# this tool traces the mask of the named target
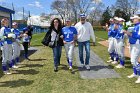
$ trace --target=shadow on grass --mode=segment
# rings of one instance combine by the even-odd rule
[[[0,87],[7,87],[12,88],[24,86],[29,86],[30,85],[35,81],[31,80],[19,79],[20,80],[10,81],[0,82]]]
[[[25,61],[24,55],[24,51],[22,49],[20,59],[21,63],[24,59]],[[38,50],[29,50],[28,52],[28,56],[30,56],[36,52]],[[33,60],[33,59],[32,58],[32,60]]]
[[[21,68],[28,67],[32,68],[33,67],[43,67],[43,65],[37,64],[23,64],[24,66],[19,67]]]
[[[64,64],[60,64],[59,69],[60,70],[64,70],[69,71],[69,66]],[[73,69],[71,71],[72,74],[76,74],[74,73],[78,71],[78,67],[73,65],[72,67]]]
[[[48,59],[30,59],[30,61],[41,61],[46,60]]]
[[[16,72],[12,74],[19,74],[30,75],[34,75],[39,73],[40,72],[33,69],[28,69],[30,70],[15,70]]]
[[[99,66],[90,66],[90,71],[97,71],[103,69],[107,69],[111,70],[115,67],[111,65],[105,66],[97,65]],[[72,73],[78,72],[79,71],[89,71],[85,68],[87,67],[79,67],[75,66],[72,68],[74,68]]]

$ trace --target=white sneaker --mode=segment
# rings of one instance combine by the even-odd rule
[[[109,59],[111,60],[106,61],[109,63],[113,62],[113,60]]]
[[[13,74],[7,71],[4,71],[5,76],[6,75],[8,75]]]
[[[86,69],[89,70],[90,70],[90,66],[89,65],[85,65]]]
[[[135,83],[140,83],[140,75],[137,80],[136,79]]]
[[[14,68],[16,68],[14,69],[19,68],[19,67],[15,65],[11,67]]]
[[[69,70],[72,70],[73,69],[71,65],[69,68]]]
[[[118,68],[124,68],[126,67],[120,64],[119,64],[115,67]]]
[[[129,76],[126,77],[131,78],[137,77],[137,75],[133,73],[134,74],[132,74]]]
[[[117,61],[113,61],[112,64],[117,64],[118,62]]]
[[[82,63],[80,67],[83,68],[84,68],[85,65],[83,64]]]

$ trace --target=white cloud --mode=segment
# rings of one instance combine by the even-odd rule
[[[27,5],[39,8],[43,8],[43,7],[40,3],[39,1],[36,1]]]
[[[93,0],[92,3],[96,3],[97,4],[102,2],[102,0]]]
[[[65,0],[54,0],[57,1],[67,1]]]

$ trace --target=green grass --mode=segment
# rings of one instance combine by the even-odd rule
[[[45,33],[42,33],[38,34],[34,34],[32,38],[33,38],[31,41],[31,45],[34,46],[42,46],[41,42],[43,39],[45,35]]]
[[[39,50],[30,56],[31,60],[32,61],[29,61],[23,60],[21,64],[20,63],[21,68],[11,71],[16,73],[17,74],[8,75],[4,75],[4,76],[0,78],[0,93],[140,93],[140,84],[136,84],[133,82],[137,79],[136,78],[132,79],[127,79],[127,77],[126,76],[132,73],[130,62],[128,61],[125,69],[121,69],[119,70],[114,68],[121,76],[121,78],[103,79],[91,79],[93,80],[85,79],[81,79],[77,68],[74,60],[74,66],[75,74],[71,74],[68,69],[66,59],[64,48],[62,53],[61,64],[64,64],[59,67],[59,70],[56,74],[53,70],[53,62],[52,51],[50,48],[41,46],[42,44],[38,41],[41,41],[43,36],[44,36],[44,32],[33,36],[32,45],[34,46],[38,46]],[[108,55],[107,48],[99,44],[96,45],[98,46],[91,46],[91,49],[97,54],[106,62],[109,56]],[[95,32],[96,36],[99,37],[107,38],[105,34],[105,32],[99,31],[100,32]],[[97,42],[101,40],[97,38]],[[109,65],[113,68],[115,66],[111,65]]]
[[[102,39],[106,39],[107,40],[108,39],[107,32],[105,31],[95,31],[95,36],[98,37],[98,40]]]

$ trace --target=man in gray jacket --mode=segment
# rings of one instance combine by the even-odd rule
[[[80,22],[78,22],[75,26],[77,30],[78,34],[77,36],[78,44],[79,52],[79,56],[81,63],[81,64],[83,68],[85,64],[86,69],[89,70],[90,70],[89,62],[90,56],[90,37],[91,37],[93,41],[93,45],[95,45],[95,38],[94,31],[92,26],[88,21],[87,23],[85,14],[80,14]],[[83,48],[85,45],[86,57],[85,62],[84,64],[83,52]]]

